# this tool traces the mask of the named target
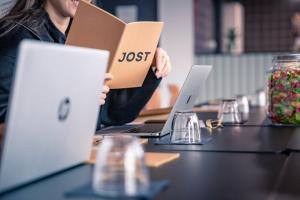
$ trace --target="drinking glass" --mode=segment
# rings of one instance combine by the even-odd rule
[[[237,95],[237,97],[238,109],[240,113],[242,123],[243,122],[247,122],[249,118],[249,110],[250,110],[249,106],[249,102],[247,97],[243,95]]]
[[[218,114],[218,118],[222,124],[238,124],[242,122],[240,113],[238,109],[238,104],[236,100],[237,99],[225,99],[220,107]]]
[[[105,137],[102,142],[100,146],[98,151],[96,164],[94,169],[93,180],[93,188],[95,192],[101,195],[112,197],[117,197],[121,198],[123,197],[134,196],[146,193],[149,188],[149,179],[148,170],[145,165],[144,156],[144,152],[142,147],[137,138],[132,136],[124,135],[117,135],[113,136]]]
[[[201,137],[201,131],[198,119],[197,114],[191,111],[177,111],[174,116],[172,123],[171,138],[171,143],[178,144],[198,144],[202,142]]]

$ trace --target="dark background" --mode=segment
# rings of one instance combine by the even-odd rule
[[[300,11],[300,0],[194,0],[195,42],[195,54],[221,53],[221,41],[222,19],[222,4],[229,2],[238,2],[242,4],[244,8],[245,20],[245,28],[244,32],[245,44],[245,53],[262,52],[286,52],[290,51],[293,44],[293,34],[291,22],[291,18],[295,12]],[[110,13],[115,14],[115,8],[119,5],[136,5],[138,8],[138,20],[144,21],[151,20],[158,20],[158,0],[101,0],[97,3]],[[215,50],[207,50],[204,44],[208,41],[215,41]]]

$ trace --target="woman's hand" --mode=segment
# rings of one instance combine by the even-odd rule
[[[100,97],[100,105],[104,105],[105,104],[105,100],[107,96],[107,94],[110,90],[110,89],[107,85],[103,85],[102,91]],[[106,73],[105,76],[105,82],[109,80],[112,80],[113,78],[112,74],[108,73]]]
[[[166,51],[161,48],[157,48],[152,64],[156,69],[155,74],[157,78],[165,77],[166,76],[170,73],[171,69],[171,66],[170,59]]]

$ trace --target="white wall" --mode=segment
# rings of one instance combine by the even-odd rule
[[[168,99],[167,89],[166,89],[165,85],[169,83],[175,83],[180,86],[182,85],[189,70],[194,60],[194,15],[193,0],[158,0],[158,11],[159,19],[164,22],[164,26],[163,33],[161,39],[161,47],[165,49],[168,53],[171,58],[172,66],[173,68],[171,74],[163,80],[161,88],[162,88],[163,99],[162,103],[164,107],[167,103]]]
[[[272,58],[272,53],[248,53],[246,54],[236,55],[228,54],[202,55],[196,57],[197,63],[202,64],[213,65],[214,67],[207,80],[198,98],[198,102],[204,102],[208,100],[228,98],[234,98],[238,95],[251,95],[255,94],[259,90],[264,89],[266,82],[266,73],[271,66]]]

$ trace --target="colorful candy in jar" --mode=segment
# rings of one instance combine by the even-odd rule
[[[290,63],[282,65],[280,68],[275,69],[270,75],[268,82],[268,87],[269,105],[268,110],[269,116],[273,122],[283,124],[300,124],[300,71],[298,63]]]

